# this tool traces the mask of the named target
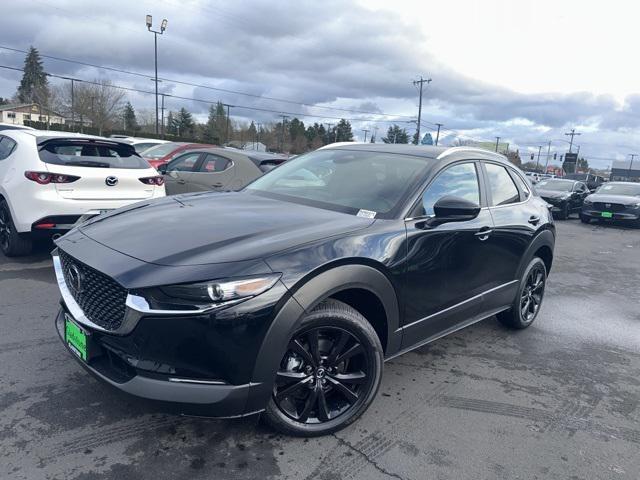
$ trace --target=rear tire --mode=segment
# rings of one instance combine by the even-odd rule
[[[16,229],[8,205],[5,200],[0,200],[0,250],[8,257],[22,256],[30,253],[32,249],[32,242],[30,233],[19,233]]]
[[[330,299],[321,303],[304,319],[300,328],[292,337],[279,367],[272,395],[262,419],[272,428],[287,435],[306,437],[326,435],[341,429],[352,423],[364,413],[373,401],[379,388],[383,367],[383,351],[379,338],[370,323],[356,309],[336,300]]]
[[[545,264],[542,259],[538,257],[534,257],[525,270],[521,279],[517,294],[511,309],[497,314],[498,321],[511,328],[518,329],[523,329],[529,327],[537,317],[542,304],[546,285],[547,273]]]

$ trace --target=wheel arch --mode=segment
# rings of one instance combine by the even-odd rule
[[[549,274],[553,263],[553,259],[555,242],[555,235],[550,229],[546,229],[541,232],[533,239],[522,258],[518,269],[517,280],[521,279],[525,269],[533,257],[537,256],[541,258],[545,264],[547,270],[547,274]]]
[[[251,382],[260,386],[248,401],[247,411],[257,411],[265,408],[271,394],[276,371],[292,335],[299,327],[305,315],[326,298],[334,298],[348,304],[365,315],[361,302],[376,299],[378,303],[369,309],[381,306],[384,311],[384,325],[379,317],[370,322],[381,338],[384,352],[388,354],[397,351],[401,344],[399,305],[395,289],[389,279],[381,270],[363,262],[364,263],[342,263],[325,266],[300,280],[290,289],[290,296],[279,310],[267,332],[258,353],[252,376]]]

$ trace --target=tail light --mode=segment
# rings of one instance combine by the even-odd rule
[[[164,177],[160,175],[158,176],[147,177],[139,178],[139,180],[143,183],[149,185],[158,186],[162,186],[164,183]]]
[[[42,185],[45,185],[51,183],[59,184],[70,183],[77,181],[81,177],[62,174],[51,173],[47,172],[25,171],[25,177],[30,180]]]

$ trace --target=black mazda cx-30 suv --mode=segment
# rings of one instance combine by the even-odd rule
[[[335,144],[297,158],[274,169],[239,192],[190,194],[140,203],[93,218],[58,240],[53,260],[63,301],[55,325],[65,345],[89,372],[124,392],[165,403],[184,412],[230,418],[263,411],[269,425],[291,434],[312,436],[329,433],[350,424],[366,410],[378,391],[384,361],[492,315],[512,328],[527,328],[539,313],[553,256],[555,229],[547,204],[537,196],[521,172],[499,155],[481,149],[363,144]]]

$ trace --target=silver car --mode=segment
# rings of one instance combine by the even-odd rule
[[[168,195],[204,191],[228,191],[239,190],[268,170],[287,160],[284,156],[261,152],[243,151],[218,147],[189,150],[179,155],[168,163],[159,167],[159,171],[164,175],[166,190]]]

